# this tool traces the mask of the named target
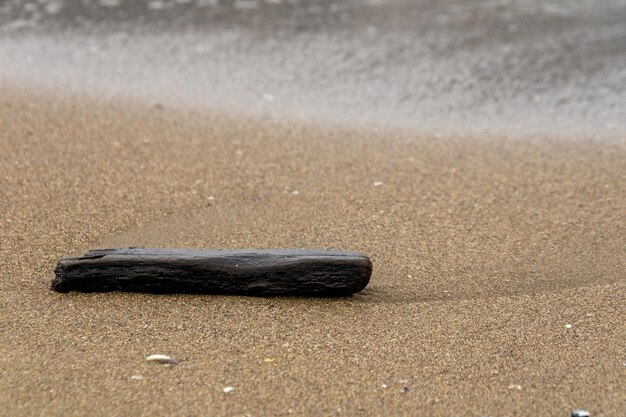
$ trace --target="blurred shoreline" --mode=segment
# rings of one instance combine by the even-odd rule
[[[270,2],[256,1],[207,3],[163,1],[155,2],[121,2],[106,6],[97,2],[65,1],[55,13],[46,13],[43,5],[27,13],[20,2],[0,15],[0,76],[10,82],[109,97],[117,96],[168,105],[213,109],[314,122],[399,128],[434,133],[516,135],[624,136],[626,107],[626,5],[625,1],[589,2],[511,1],[462,2],[458,1],[320,2]]]

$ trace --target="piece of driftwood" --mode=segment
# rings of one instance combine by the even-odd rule
[[[195,293],[273,295],[345,296],[360,291],[368,284],[372,270],[372,264],[368,257],[358,253],[334,251],[288,250],[234,250],[230,251],[132,248],[90,250],[83,256],[63,259],[58,262],[51,288],[60,292],[78,291],[94,292],[124,291],[154,293]]]

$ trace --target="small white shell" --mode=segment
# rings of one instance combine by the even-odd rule
[[[228,387],[223,388],[223,392],[227,394],[232,392],[233,390],[234,392],[234,388],[230,386],[226,386]]]
[[[177,365],[179,362],[175,359],[166,355],[158,354],[154,354],[147,357],[146,358],[147,361],[151,362],[155,362],[163,364]]]

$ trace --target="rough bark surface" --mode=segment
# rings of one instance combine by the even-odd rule
[[[204,293],[227,294],[276,295],[341,296],[361,291],[368,284],[372,270],[372,264],[368,257],[358,253],[334,251],[279,250],[200,251],[176,249],[118,248],[91,250],[83,256],[59,260],[51,288],[59,292],[79,291],[84,292],[99,292],[122,291],[154,293]]]

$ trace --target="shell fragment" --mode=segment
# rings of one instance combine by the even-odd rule
[[[152,362],[160,363],[161,364],[178,365],[179,363],[177,360],[169,356],[160,354],[154,354],[147,357],[146,358],[147,361]]]

